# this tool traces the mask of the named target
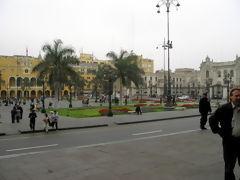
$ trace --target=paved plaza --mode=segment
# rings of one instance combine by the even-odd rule
[[[116,115],[112,117],[103,116],[101,117],[82,118],[78,118],[64,117],[60,116],[58,125],[60,130],[84,128],[108,126],[125,124],[138,123],[142,122],[155,121],[171,119],[182,118],[186,117],[199,116],[198,109],[193,109],[189,110],[169,111],[164,112],[144,113],[141,115],[132,114],[126,115]],[[4,105],[0,106],[1,117],[0,120],[0,133],[3,135],[10,135],[22,133],[31,133],[29,125],[29,120],[28,115],[30,111],[30,101],[26,105],[22,105],[23,109],[23,118],[20,123],[16,123],[12,124],[11,121],[11,110],[13,107],[13,105],[4,106]],[[36,127],[35,125],[36,132],[43,132],[43,124],[42,120],[44,116],[41,112],[37,112]],[[57,107],[68,107],[69,102],[65,101],[60,101]],[[78,107],[83,106],[81,101],[73,101],[73,107]],[[99,104],[92,102],[90,105],[99,105]],[[46,105],[48,105],[49,99],[46,100]]]

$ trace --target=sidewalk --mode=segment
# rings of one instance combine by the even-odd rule
[[[199,116],[198,109],[192,109],[190,110],[167,111],[163,112],[145,113],[141,115],[132,114],[124,115],[116,115],[112,117],[102,116],[103,117],[80,118],[75,118],[60,116],[58,124],[59,130],[76,129],[86,128],[99,127],[107,126],[120,125],[138,123],[157,121],[183,118],[190,117]],[[0,135],[10,135],[24,133],[33,133],[30,131],[28,114],[29,110],[28,111],[29,106],[26,105],[22,107],[24,108],[23,118],[19,123],[11,124],[11,117],[10,112],[13,106],[1,106],[0,109],[1,114],[0,123]],[[43,117],[42,113],[38,112],[36,121],[35,132],[43,132],[43,123],[42,121]],[[50,131],[54,129],[49,128]]]

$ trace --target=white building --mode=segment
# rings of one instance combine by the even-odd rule
[[[175,72],[170,72],[171,95],[178,96],[187,95],[193,98],[199,98],[204,92],[208,92],[209,97],[212,98],[226,99],[228,96],[228,90],[234,87],[240,87],[240,59],[237,55],[235,61],[221,62],[214,62],[207,56],[204,61],[200,65],[200,70],[196,70],[188,68],[184,68],[176,69]],[[133,87],[133,95],[137,96],[154,97],[158,97],[167,94],[168,72],[163,70],[159,70],[154,73],[145,73],[144,77],[144,85],[138,88]],[[165,73],[165,78],[163,77]],[[163,90],[165,86],[165,91]]]

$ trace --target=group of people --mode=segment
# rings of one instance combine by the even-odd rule
[[[56,110],[54,111],[50,111],[50,115],[49,116],[46,112],[43,119],[44,128],[45,132],[48,132],[48,127],[56,128],[57,131],[58,127],[58,121],[59,117],[57,112]],[[21,105],[15,104],[12,109],[11,112],[11,122],[13,123],[17,122],[18,124],[22,118],[23,120],[23,109]],[[30,121],[29,125],[31,130],[34,132],[35,130],[35,124],[37,116],[36,110],[37,112],[37,106],[36,108],[35,104],[31,103],[30,108],[30,112],[28,115],[28,117]]]
[[[54,111],[50,111],[50,115],[49,116],[46,112],[44,118],[43,117],[44,127],[45,132],[48,132],[48,128],[49,126],[53,128],[55,127],[57,131],[58,127],[58,121],[59,117],[57,112],[56,110]]]
[[[15,120],[18,124],[22,118],[23,112],[23,110],[21,106],[16,104],[15,105],[11,111],[11,119],[12,123],[15,123]]]
[[[209,117],[209,124],[211,129],[213,133],[218,134],[222,139],[223,153],[223,157],[225,165],[224,170],[225,170],[224,177],[225,180],[236,180],[235,173],[234,175],[234,170],[237,160],[240,167],[240,88],[235,88],[230,91],[230,102],[229,102],[218,107],[214,113]],[[204,94],[204,97],[200,100],[199,105],[199,112],[201,113],[200,126],[201,129],[204,130],[206,129],[205,125],[207,120],[208,113],[211,113],[211,107],[206,94]]]
[[[48,131],[48,128],[49,126],[53,128],[55,127],[57,131],[58,129],[58,121],[59,117],[57,112],[56,110],[54,111],[50,111],[50,115],[49,116],[46,112],[44,115],[44,116],[43,120],[42,118],[44,126],[44,130],[47,134]],[[30,120],[30,128],[34,133],[35,129],[35,123],[37,116],[36,112],[34,111],[36,110],[32,110],[29,114],[29,116],[28,116]]]

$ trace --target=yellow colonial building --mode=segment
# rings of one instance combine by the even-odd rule
[[[37,79],[37,75],[36,73],[32,73],[32,68],[41,61],[40,60],[40,59],[29,56],[0,56],[0,92],[1,98],[12,97],[22,97],[31,98],[40,97],[42,94],[42,83]],[[51,95],[50,90],[47,86],[45,89],[46,96],[50,96]]]
[[[32,98],[41,97],[43,93],[43,85],[41,81],[37,77],[37,73],[32,73],[32,68],[40,62],[42,58],[37,58],[29,56],[0,56],[0,97],[3,98],[9,97],[26,98]],[[80,72],[81,76],[86,80],[86,84],[82,93],[91,93],[93,88],[91,82],[95,76],[92,72],[92,70],[97,70],[99,64],[111,64],[111,61],[105,60],[99,60],[95,58],[92,54],[87,54],[81,53],[79,59],[79,64],[73,66],[76,71]],[[138,56],[138,63],[139,67],[143,69],[146,72],[153,72],[153,60],[143,59],[142,56]],[[54,92],[45,84],[45,93],[46,97],[54,96]],[[63,96],[68,96],[70,91],[69,91],[68,87],[63,87],[61,94]]]
[[[154,71],[154,61],[150,59],[145,59],[141,56],[138,56],[137,62],[138,60],[138,66],[143,69],[145,73],[153,73]]]

